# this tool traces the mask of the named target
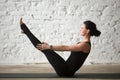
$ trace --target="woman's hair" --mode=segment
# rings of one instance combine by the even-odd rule
[[[86,27],[86,28],[90,30],[90,36],[96,36],[96,37],[100,36],[101,33],[98,29],[97,31],[96,24],[89,20],[85,21],[84,22],[84,23]]]

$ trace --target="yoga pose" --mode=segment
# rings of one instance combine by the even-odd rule
[[[72,45],[49,45],[48,43],[39,41],[32,33],[22,20],[22,17],[20,20],[20,25],[22,33],[26,34],[26,35],[30,40],[36,49],[40,50],[46,57],[56,72],[58,76],[66,77],[70,77],[74,75],[76,71],[80,68],[86,59],[89,53],[90,53],[91,47],[90,37],[93,36],[100,36],[101,32],[96,28],[96,24],[91,21],[88,20],[88,21],[83,22],[83,23],[80,30],[80,34],[83,38],[83,40],[82,41]],[[71,53],[69,57],[66,61],[54,51],[71,51]]]

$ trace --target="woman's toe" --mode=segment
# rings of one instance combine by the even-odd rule
[[[20,25],[23,24],[22,18],[20,18]]]

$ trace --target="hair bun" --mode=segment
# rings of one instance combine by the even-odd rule
[[[94,33],[94,36],[98,37],[99,35],[100,37],[101,32],[98,30],[97,29]]]

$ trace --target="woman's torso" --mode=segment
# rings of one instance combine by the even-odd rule
[[[69,65],[69,63],[75,67],[77,67],[74,69],[78,70],[82,65],[85,61],[90,52],[90,51],[87,53],[86,53],[82,51],[71,51],[70,57],[69,57],[67,61],[68,63]],[[85,42],[88,43],[91,47],[91,43],[89,42]],[[80,43],[79,41],[77,44]]]

